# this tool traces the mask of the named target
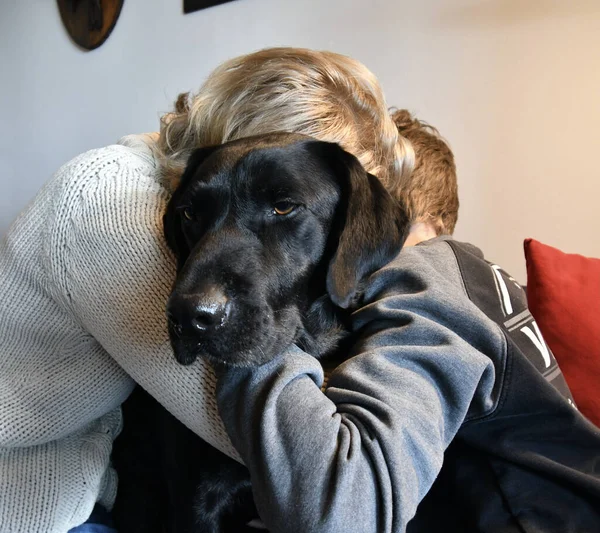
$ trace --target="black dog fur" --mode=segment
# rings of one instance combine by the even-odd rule
[[[199,355],[218,365],[249,366],[263,364],[293,342],[316,357],[344,358],[348,355],[349,315],[361,298],[363,280],[398,254],[408,233],[408,219],[377,179],[365,171],[356,158],[335,145],[295,134],[275,133],[197,150],[191,157],[180,184],[171,199],[164,218],[165,236],[177,259],[178,275],[167,306],[170,339],[178,362],[190,365]],[[256,515],[247,470],[194,435],[142,391],[137,389],[124,407],[125,429],[115,444],[114,461],[121,478],[114,515],[121,532],[232,532],[257,531],[244,525]],[[153,415],[140,416],[141,409]]]

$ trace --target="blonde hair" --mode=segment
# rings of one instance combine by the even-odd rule
[[[447,143],[440,135],[437,129],[415,118],[406,110],[398,110],[391,114],[400,134],[411,142],[416,157],[413,171],[410,177],[403,182],[397,196],[406,207],[411,222],[425,222],[432,225],[437,234],[452,234],[457,223],[459,204],[456,168],[453,154]]]
[[[343,148],[356,156],[367,170],[377,176],[393,195],[412,172],[415,155],[410,143],[402,137],[389,114],[381,88],[375,76],[361,63],[348,57],[330,52],[293,48],[271,48],[229,60],[214,70],[196,94],[181,94],[173,112],[162,117],[161,131],[156,149],[161,173],[168,183],[176,184],[192,151],[198,147],[214,145],[246,136],[278,131],[301,133],[326,141],[339,143]]]

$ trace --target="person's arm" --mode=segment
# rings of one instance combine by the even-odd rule
[[[371,303],[355,314],[355,326],[367,330],[353,357],[333,371],[325,394],[320,389],[324,374],[318,361],[297,349],[291,349],[263,367],[251,369],[219,369],[217,399],[221,415],[233,441],[250,470],[258,511],[271,532],[342,532],[379,533],[403,531],[441,468],[444,451],[468,415],[492,409],[494,367],[485,352],[505,349],[503,336],[466,299],[459,281],[434,268],[420,252],[405,251],[397,261],[371,278],[366,298]]]
[[[84,153],[62,167],[15,222],[0,243],[0,432],[0,531],[15,533],[64,533],[86,520],[97,501],[109,509],[115,496],[116,477],[110,466],[111,443],[121,427],[120,405],[133,388],[133,381],[82,326],[73,311],[64,287],[60,256],[66,251],[61,244],[70,227],[70,200],[76,199],[82,181],[115,160],[114,147]]]
[[[127,147],[121,146],[113,147],[114,157],[73,192],[70,202],[70,220],[62,237],[61,250],[61,281],[74,314],[87,332],[130,376],[190,429],[225,453],[239,459],[219,418],[214,397],[215,378],[211,366],[202,360],[190,367],[183,367],[175,360],[169,341],[166,325],[166,303],[176,276],[174,259],[164,240],[162,220],[169,194],[157,178],[151,152],[147,149],[138,152],[129,142]]]
[[[104,415],[117,408],[132,390],[132,380],[81,325],[71,308],[68,296],[62,285],[62,270],[58,256],[64,252],[60,238],[69,230],[70,221],[68,210],[71,206],[65,199],[75,196],[80,176],[94,175],[96,162],[112,161],[114,153],[108,148],[83,153],[59,169],[26,210],[20,215],[0,242],[0,402],[0,447],[18,447],[38,445],[57,440],[81,430]]]

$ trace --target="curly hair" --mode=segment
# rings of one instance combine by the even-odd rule
[[[173,111],[162,117],[162,126],[156,149],[161,173],[168,183],[176,183],[191,152],[198,147],[218,144],[246,136],[278,131],[302,133],[325,141],[336,142],[356,156],[367,170],[376,175],[391,192],[395,193],[410,174],[414,163],[414,154],[410,143],[400,136],[389,114],[382,90],[375,76],[361,63],[348,57],[330,52],[295,48],[270,48],[229,60],[214,70],[196,94],[180,94]]]
[[[401,136],[409,140],[413,147],[415,155],[414,169],[410,177],[404,181],[398,192],[398,196],[408,210],[409,217],[412,222],[427,222],[433,226],[437,234],[452,234],[457,222],[459,205],[456,169],[453,153],[447,143],[440,135],[437,129],[413,117],[409,111],[403,109],[393,111],[392,116]]]

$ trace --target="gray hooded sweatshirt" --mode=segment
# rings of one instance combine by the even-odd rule
[[[479,249],[443,237],[403,250],[395,260],[369,277],[361,307],[353,314],[353,328],[360,336],[351,356],[330,375],[325,392],[321,390],[325,374],[319,361],[294,347],[258,369],[219,369],[217,402],[227,430],[250,471],[257,508],[267,527],[274,533],[375,533],[473,531],[539,532],[600,531],[600,432],[578,412],[559,369],[527,308],[523,290],[506,272],[484,260]],[[445,490],[430,490],[435,483],[444,483]],[[431,508],[421,501],[437,497]]]

